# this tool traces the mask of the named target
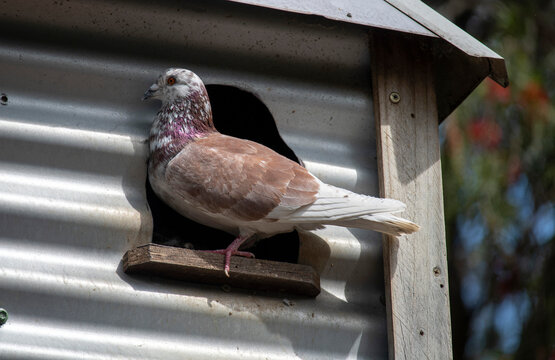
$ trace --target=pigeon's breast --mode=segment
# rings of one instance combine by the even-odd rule
[[[221,213],[213,213],[203,208],[198,202],[196,198],[188,196],[183,193],[178,193],[170,187],[165,179],[162,171],[155,171],[149,172],[149,180],[154,191],[159,198],[181,215],[206,226],[215,228],[237,236],[241,233],[256,234],[258,239],[265,238],[276,234],[294,230],[295,225],[291,223],[282,223],[263,219],[258,221],[241,221]]]
[[[216,228],[235,235],[239,235],[239,223],[232,221],[227,217],[221,214],[211,213],[202,208],[198,203],[195,198],[186,195],[186,194],[177,192],[169,186],[163,175],[163,169],[159,168],[149,172],[149,180],[156,195],[169,206],[180,214],[192,220],[207,226]]]

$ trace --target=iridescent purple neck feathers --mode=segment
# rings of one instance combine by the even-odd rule
[[[198,91],[191,91],[185,98],[177,99],[172,102],[164,103],[158,113],[151,128],[149,139],[150,151],[150,167],[156,167],[161,164],[165,164],[181,151],[186,144],[198,138],[202,138],[209,134],[217,131],[213,124],[211,106],[205,89],[202,84]]]

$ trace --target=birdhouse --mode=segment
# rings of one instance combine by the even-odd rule
[[[1,212],[0,225],[0,358],[244,359],[352,359],[452,359],[451,334],[438,126],[486,76],[505,86],[508,80],[503,59],[418,0],[320,1],[262,0],[210,1],[43,1],[23,0],[4,4],[0,13],[3,41],[0,45]],[[180,256],[189,248],[206,249],[228,245],[229,235],[196,225],[163,207],[147,183],[148,133],[159,104],[140,102],[142,94],[165,68],[184,67],[197,73],[207,86],[217,128],[223,133],[257,141],[302,164],[324,182],[364,194],[401,200],[408,206],[402,216],[421,225],[418,233],[392,238],[371,231],[329,226],[312,231],[282,235],[259,242],[253,250],[263,264],[277,264],[275,272],[262,267],[268,277],[276,276],[283,263],[293,263],[297,269],[309,269],[319,281],[320,292],[316,297],[297,295],[295,285],[286,294],[276,289],[244,289],[236,283],[216,285],[177,280],[162,275],[181,271]],[[123,255],[135,249],[151,249],[147,262],[157,262],[160,271],[138,275],[124,273]]]

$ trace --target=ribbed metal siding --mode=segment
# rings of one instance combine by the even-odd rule
[[[4,6],[0,12],[0,28],[6,40],[0,44],[0,91],[8,96],[8,104],[0,107],[0,305],[10,313],[9,323],[0,328],[0,358],[5,359],[250,359],[328,359],[345,358],[378,359],[387,357],[385,310],[379,299],[383,288],[379,234],[332,227],[301,238],[301,262],[313,264],[322,275],[322,293],[315,299],[293,299],[290,307],[282,299],[233,290],[230,294],[218,288],[164,280],[128,277],[120,270],[122,253],[134,245],[150,241],[152,222],[145,198],[146,135],[158,104],[140,103],[141,94],[162,69],[171,66],[190,67],[209,83],[234,85],[257,95],[270,109],[286,142],[321,180],[361,192],[377,194],[374,141],[367,36],[363,28],[314,18],[219,2],[148,2],[20,1]]]

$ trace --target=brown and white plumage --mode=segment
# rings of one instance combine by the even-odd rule
[[[244,241],[254,236],[262,238],[296,229],[314,229],[324,225],[334,225],[374,230],[396,236],[417,231],[418,225],[391,214],[405,210],[405,205],[397,200],[376,198],[355,193],[323,183],[304,168],[261,144],[221,134],[214,128],[209,101],[202,81],[192,72],[184,69],[168,69],[145,94],[145,98],[154,97],[162,100],[162,107],[151,129],[150,140],[149,179],[156,194],[179,213],[200,223],[235,234],[237,238],[227,249],[217,251],[226,254],[225,270],[228,275],[230,256],[234,254],[250,255],[237,250]]]

